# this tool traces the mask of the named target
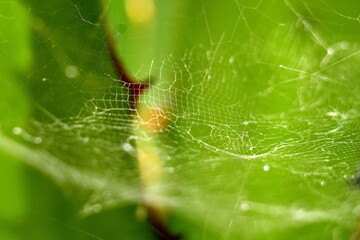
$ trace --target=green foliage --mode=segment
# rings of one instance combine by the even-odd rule
[[[168,228],[188,239],[348,239],[359,231],[358,181],[360,89],[360,27],[359,18],[360,6],[358,1],[229,1],[154,1],[154,16],[143,23],[134,22],[129,5],[133,0],[91,1],[62,1],[0,1],[0,97],[0,181],[0,226],[0,239],[153,239],[154,235],[148,225],[135,217],[136,205],[143,200],[164,208],[168,215]],[[153,79],[148,90],[140,97],[137,110],[160,109],[164,124],[159,128],[141,129],[146,123],[136,120],[129,104],[129,94],[125,84],[121,82],[112,64],[106,42],[107,32],[114,38],[118,54],[129,74],[139,81]],[[161,179],[146,189],[142,178],[144,173],[139,169],[138,152],[147,141],[161,161]],[[151,11],[150,4],[143,10],[137,5],[136,11]]]

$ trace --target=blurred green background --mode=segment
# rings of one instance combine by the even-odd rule
[[[76,1],[0,0],[0,179],[0,239],[157,239],[148,223],[139,217],[142,210],[137,204],[145,197],[137,160],[138,139],[151,143],[162,163],[162,180],[147,190],[146,200],[164,207],[168,214],[167,228],[187,239],[345,239],[358,239],[360,211],[358,185],[359,150],[360,74],[360,2],[356,0],[345,1],[292,1],[266,0],[260,1],[230,0],[222,1],[202,0],[190,1],[140,0]],[[110,60],[106,42],[107,31],[113,37],[119,55],[129,73],[138,81],[155,80],[139,101],[139,109],[160,108],[166,120],[166,127],[147,132],[138,127],[130,109],[127,88],[120,82]]]

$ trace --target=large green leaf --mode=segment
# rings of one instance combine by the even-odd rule
[[[29,0],[22,2],[22,9],[3,19],[4,33],[10,33],[9,24],[16,25],[22,38],[21,48],[11,34],[4,35],[5,42],[11,42],[6,56],[18,56],[2,64],[1,71],[11,76],[5,83],[8,87],[0,90],[1,94],[20,106],[14,111],[6,105],[0,105],[6,117],[1,119],[0,147],[3,153],[22,160],[49,176],[79,205],[79,213],[86,216],[116,207],[143,202],[156,205],[169,215],[168,228],[188,239],[346,239],[357,236],[359,211],[358,172],[359,92],[360,34],[359,1],[229,1],[154,1],[149,0],[75,1],[56,0],[50,3]],[[114,37],[119,56],[129,73],[138,81],[152,79],[149,89],[140,98],[137,110],[132,109],[126,84],[120,81],[110,59],[105,37],[108,32]],[[136,111],[141,117],[150,113],[150,120],[134,118]],[[144,161],[150,161],[154,168],[144,168]],[[145,176],[157,176],[157,181],[149,182]],[[28,60],[29,42],[32,50],[32,62]],[[22,15],[31,20],[18,21]],[[31,41],[28,34],[31,29]]]

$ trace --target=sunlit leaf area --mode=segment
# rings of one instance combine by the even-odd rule
[[[126,240],[179,239],[183,240],[344,239],[360,240],[360,0],[56,0],[0,0],[0,240]]]

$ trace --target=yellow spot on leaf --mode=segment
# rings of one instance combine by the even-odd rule
[[[141,176],[142,181],[145,186],[148,186],[160,179],[161,175],[162,167],[159,156],[156,151],[156,149],[151,147],[142,145],[138,147],[138,157]]]
[[[153,0],[127,0],[125,3],[126,12],[130,20],[136,23],[145,23],[149,22],[154,19],[155,13],[155,5]]]
[[[160,107],[149,107],[144,105],[138,109],[138,113],[137,120],[140,126],[139,133],[142,133],[141,136],[146,135],[148,138],[143,138],[139,137],[136,144],[141,178],[143,183],[145,187],[148,187],[159,182],[162,176],[162,165],[160,157],[158,150],[156,138],[156,131],[163,129],[167,126],[168,122],[167,111]]]
[[[166,127],[168,123],[168,119],[165,113],[161,108],[156,107],[154,108],[147,108],[141,111],[140,116],[143,125],[146,130],[151,130],[153,131],[160,130]]]

